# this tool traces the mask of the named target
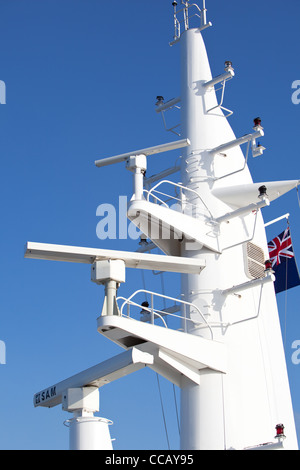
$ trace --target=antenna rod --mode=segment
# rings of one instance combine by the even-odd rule
[[[207,24],[207,20],[206,13],[207,12],[206,5],[206,0],[203,0],[203,4],[202,17],[202,26],[205,26]]]
[[[185,147],[190,145],[189,139],[181,139],[181,140],[165,144],[158,145],[153,147],[133,151],[123,154],[98,160],[94,163],[97,167],[101,167],[117,163],[128,160],[131,157],[139,155],[144,155],[148,156],[160,153]]]
[[[180,32],[178,30],[177,10],[177,5],[178,5],[176,0],[174,0],[172,3],[174,10],[174,40],[175,40],[180,36]]]
[[[188,1],[186,1],[182,0],[182,4],[184,5],[184,11],[183,9],[184,17],[185,30],[189,30],[188,11],[189,6]]]

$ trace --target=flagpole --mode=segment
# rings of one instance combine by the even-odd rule
[[[265,224],[264,226],[267,227],[285,218],[285,219],[289,220],[288,219],[290,215],[288,212],[287,214],[286,214],[271,221]]]

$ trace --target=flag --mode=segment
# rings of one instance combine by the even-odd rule
[[[289,226],[287,229],[268,243],[269,257],[275,274],[276,280],[274,284],[276,294],[286,290],[300,285],[300,278],[294,254]]]

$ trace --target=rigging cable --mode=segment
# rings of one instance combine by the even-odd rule
[[[163,403],[161,391],[159,379],[158,373],[156,373],[158,386],[160,398],[161,405],[163,418],[164,424],[166,435],[166,437],[168,445],[168,449],[170,450],[170,447],[168,434],[166,422],[165,416]]]
[[[296,188],[297,194],[298,204],[300,209],[300,203],[299,190],[298,186]]]
[[[288,283],[288,257],[286,260],[286,269],[285,288],[285,308],[284,327],[284,350],[286,347],[286,341],[287,323],[287,305],[288,291],[287,287]],[[290,229],[290,223],[288,217],[287,219],[287,224],[289,231]],[[298,193],[298,186],[297,188],[297,195]],[[298,201],[299,199],[299,194],[298,196]],[[300,200],[299,202],[299,207],[300,205]]]
[[[141,271],[142,278],[144,290],[146,291],[147,290],[146,288],[145,277],[144,270],[143,269],[139,270]],[[147,295],[145,292],[145,300],[148,301]]]
[[[168,450],[170,450],[170,446],[168,433],[165,415],[163,402],[161,390],[160,386],[159,377],[158,373],[156,373],[158,388],[160,399],[162,413],[165,430],[168,447]],[[141,269],[142,278],[144,290],[146,291],[146,285],[144,273],[143,269]],[[147,295],[145,292],[145,296],[147,302]]]
[[[177,422],[179,437],[180,435],[180,426],[178,410],[177,403],[175,387],[174,383],[173,385],[173,390],[174,398],[176,413]]]
[[[159,380],[159,375],[156,373],[159,392],[161,405],[162,413],[164,424],[168,445],[169,451],[170,449],[169,438],[168,434],[166,421],[163,402]],[[180,426],[178,409],[175,386],[176,385],[172,384],[173,388],[173,391],[175,407],[177,423],[179,436],[180,436]],[[162,294],[165,295],[165,289],[164,280],[163,278],[164,272],[160,272],[159,274],[161,275],[161,280]],[[144,272],[145,271],[141,270],[143,285],[145,291],[147,290],[146,288],[146,284]],[[166,309],[166,299],[164,299],[164,306]],[[147,301],[147,295],[145,292],[146,299]]]
[[[174,400],[176,413],[177,423],[179,435],[180,437],[180,427],[178,409],[176,396],[175,385],[173,384],[172,383],[173,389]],[[164,296],[165,294],[165,290],[164,277],[164,272],[161,272],[161,278],[162,292]],[[164,308],[166,308],[166,299],[164,299]],[[167,323],[168,325],[168,322]]]

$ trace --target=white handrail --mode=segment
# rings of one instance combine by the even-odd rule
[[[156,200],[156,204],[158,200],[161,204],[162,205],[166,206],[168,209],[169,207],[166,202],[161,199],[158,197],[154,195],[151,196]],[[143,192],[146,193],[147,193],[147,200],[149,203],[149,190],[144,189]]]
[[[200,31],[212,25],[211,22],[207,23],[206,13],[207,11],[205,4],[205,0],[203,0],[203,10],[195,3],[189,4],[189,1],[182,0],[181,3],[184,7],[178,10],[177,11],[176,6],[174,6],[174,41],[171,45],[175,44],[181,37],[181,23],[183,23],[185,31],[186,30],[190,29],[190,20],[194,17],[199,18],[200,22]],[[189,9],[194,7],[197,11],[190,15]],[[182,20],[178,20],[178,15],[182,13]],[[177,5],[176,1],[175,5]]]
[[[154,199],[158,201],[163,205],[164,205],[169,208],[168,204],[166,203],[172,200],[178,201],[181,205],[182,201],[183,200],[179,198],[162,192],[160,191],[154,190],[151,195],[153,198]],[[160,198],[154,195],[154,193],[163,196],[165,196],[169,199],[167,199],[164,201]],[[143,191],[149,194],[149,190],[145,190]],[[196,206],[195,204],[189,203],[190,204]]]
[[[158,312],[162,313],[166,313],[159,310],[156,310],[149,307],[141,306],[141,304],[139,303],[134,302],[125,298],[125,297],[120,296],[117,298],[117,302],[119,300],[124,300],[124,301],[120,309],[120,312],[121,316],[125,316],[129,318],[131,318],[130,315],[130,309],[128,308],[128,311],[126,315],[124,314],[123,313],[123,309],[126,304],[127,304],[128,307],[131,305],[141,308],[145,311],[149,312],[149,313],[157,316],[161,319],[164,324],[164,325],[167,329],[168,327],[166,323],[162,317]]]
[[[151,193],[155,192],[159,193],[157,190],[158,187],[163,184],[169,184],[180,188],[182,194],[182,190],[191,192],[192,193],[196,195],[209,213],[212,219],[213,217],[209,209],[202,199],[198,192],[190,188],[186,187],[179,183],[175,183],[171,181],[167,180],[162,180],[154,186],[148,191],[147,192],[147,201],[149,202],[150,195],[151,196],[156,199],[160,199],[153,194]],[[193,203],[188,201],[184,201],[184,202],[193,206],[197,205]],[[166,195],[175,200],[179,200],[180,202],[180,199],[172,196],[170,195]],[[183,202],[181,198],[181,205],[182,203]],[[163,194],[165,193],[160,193]]]
[[[153,296],[159,297],[174,301],[194,308],[199,314],[203,320],[203,321],[210,331],[211,335],[211,339],[213,339],[213,332],[211,327],[204,316],[200,310],[196,305],[186,301],[150,291],[142,289],[139,289],[133,293],[130,297],[126,298],[120,296],[116,300],[125,300],[120,308],[120,314],[123,315],[123,310],[125,306],[133,305],[141,308],[141,304],[138,304],[132,301],[132,298],[138,294],[141,293],[149,294],[153,300]],[[175,317],[182,319],[186,322],[186,321],[190,321],[197,324],[202,325],[203,323],[195,321],[185,316],[176,315],[171,313],[167,313],[157,309],[154,309],[152,305],[152,307],[142,307],[144,311],[149,311],[149,313],[159,316],[163,320],[161,316],[158,312]],[[129,317],[129,310],[128,313],[127,317]],[[186,331],[186,326],[184,330]]]

